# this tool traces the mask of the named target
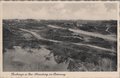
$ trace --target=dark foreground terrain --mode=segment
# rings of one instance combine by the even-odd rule
[[[10,20],[3,20],[3,70],[6,71],[116,71],[117,69],[117,21],[111,20],[107,21],[103,20],[96,21],[84,20],[40,20],[26,19],[24,20],[12,19]]]

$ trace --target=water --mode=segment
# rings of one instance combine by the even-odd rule
[[[36,49],[26,48],[24,49],[19,46],[14,46],[14,49],[7,49],[7,53],[6,51],[3,58],[4,58],[4,71],[59,71],[57,70],[62,71],[66,71],[68,66],[68,64],[67,63],[63,63],[57,64],[52,53],[50,53],[50,50],[46,49],[44,46],[40,49]]]

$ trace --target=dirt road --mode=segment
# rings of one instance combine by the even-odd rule
[[[68,30],[73,32],[76,33],[85,35],[90,36],[102,38],[110,41],[117,41],[117,38],[115,38],[109,35],[103,35],[98,33],[94,33],[81,30],[68,28]],[[48,27],[60,29],[67,29],[65,28],[52,25],[48,25]]]
[[[20,30],[31,34],[32,35],[37,39],[40,40],[44,40],[52,42],[64,43],[66,42],[56,40],[46,39],[42,37],[38,34],[35,32],[25,29],[20,28]],[[88,44],[76,43],[71,43],[73,44],[81,46],[85,46],[88,47],[102,50],[116,53],[116,51],[114,51],[114,50],[101,47]]]

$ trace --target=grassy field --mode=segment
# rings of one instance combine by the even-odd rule
[[[13,19],[9,20],[3,20],[3,53],[4,71],[116,71],[117,69],[117,21],[113,20],[99,20],[95,21],[87,20],[42,20],[26,19],[24,20]]]

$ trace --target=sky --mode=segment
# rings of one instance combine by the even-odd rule
[[[2,9],[3,7],[3,19],[59,19],[57,20],[61,19],[68,20],[74,19],[91,20],[112,20],[117,19],[117,4],[115,3],[4,3]]]

